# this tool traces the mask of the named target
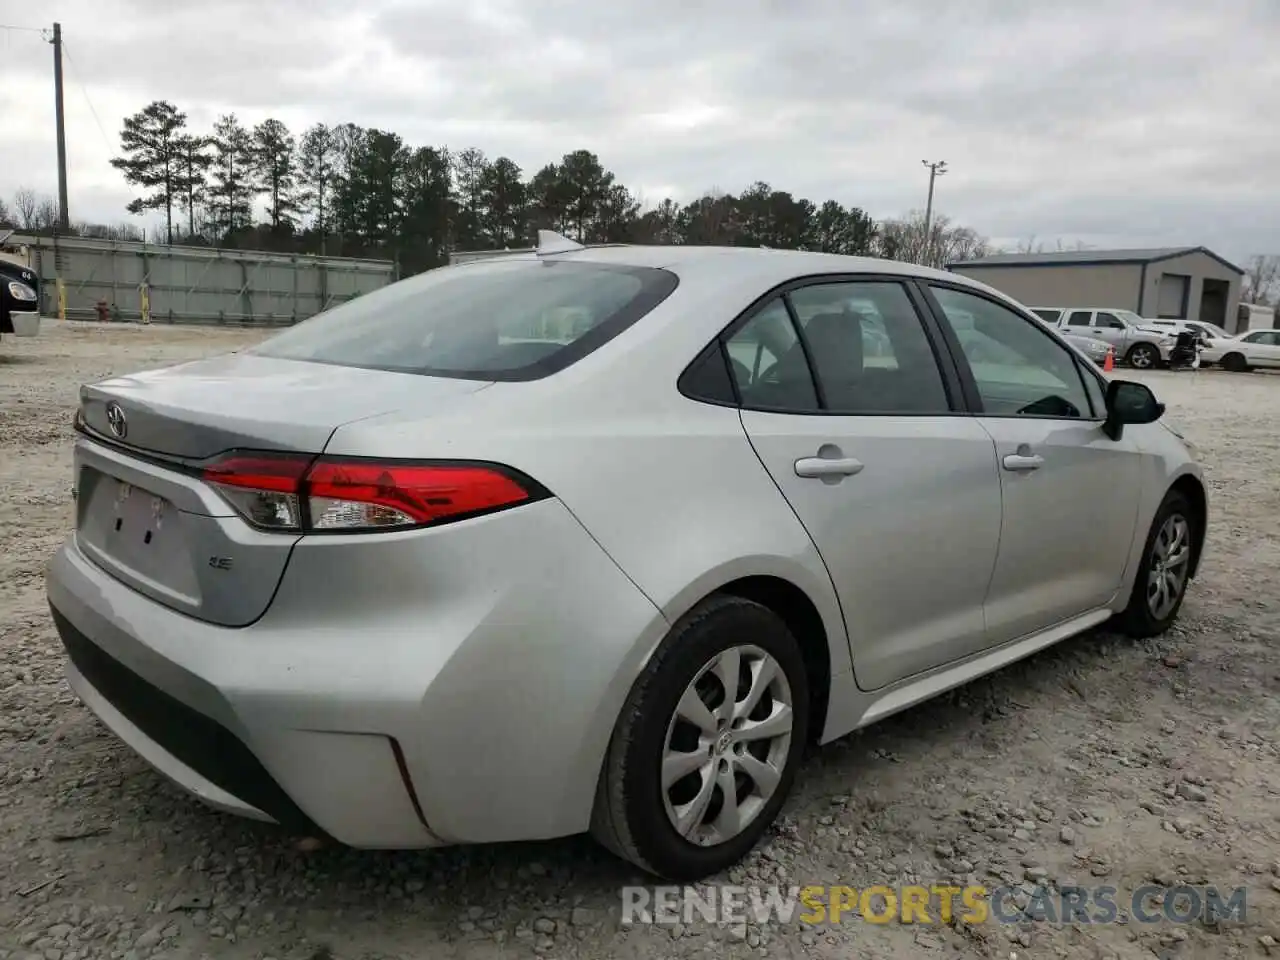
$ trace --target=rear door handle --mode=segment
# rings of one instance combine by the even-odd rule
[[[1043,457],[1036,455],[1008,454],[1003,459],[1003,465],[1006,470],[1017,472],[1025,472],[1037,470],[1045,463]]]
[[[795,460],[794,469],[797,476],[805,478],[836,478],[856,475],[864,469],[864,463],[854,458],[840,458],[809,457]]]

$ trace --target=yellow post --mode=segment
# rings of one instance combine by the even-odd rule
[[[144,282],[140,287],[140,296],[141,322],[144,324],[151,324],[150,315],[149,292],[148,284]]]
[[[63,279],[57,278],[56,284],[58,303],[58,316],[60,321],[66,321],[66,289]]]

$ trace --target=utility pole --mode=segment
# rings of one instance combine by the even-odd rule
[[[946,173],[946,161],[931,162],[923,159],[922,164],[930,170],[928,195],[924,225],[924,236],[923,240],[925,257],[927,262],[927,255],[931,246],[931,220],[935,181],[936,177]]]
[[[55,107],[59,194],[59,208],[58,221],[59,231],[65,234],[69,227],[67,174],[63,80],[61,23],[54,22],[51,41],[54,55]]]

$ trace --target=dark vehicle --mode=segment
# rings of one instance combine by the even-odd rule
[[[1194,369],[1199,366],[1199,356],[1203,348],[1203,339],[1200,334],[1189,329],[1183,329],[1175,335],[1175,344],[1169,352],[1168,365],[1171,370]]]
[[[21,336],[34,336],[38,334],[40,296],[39,279],[29,264],[24,251],[10,249],[6,244],[13,232],[0,233],[0,334],[15,334]]]

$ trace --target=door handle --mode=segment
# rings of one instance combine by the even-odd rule
[[[794,469],[797,476],[805,478],[836,478],[856,475],[864,469],[864,463],[854,458],[840,458],[809,457],[795,460]]]
[[[1045,463],[1042,456],[1030,454],[1008,454],[1003,459],[1003,465],[1006,470],[1017,472],[1027,472],[1039,469]]]

